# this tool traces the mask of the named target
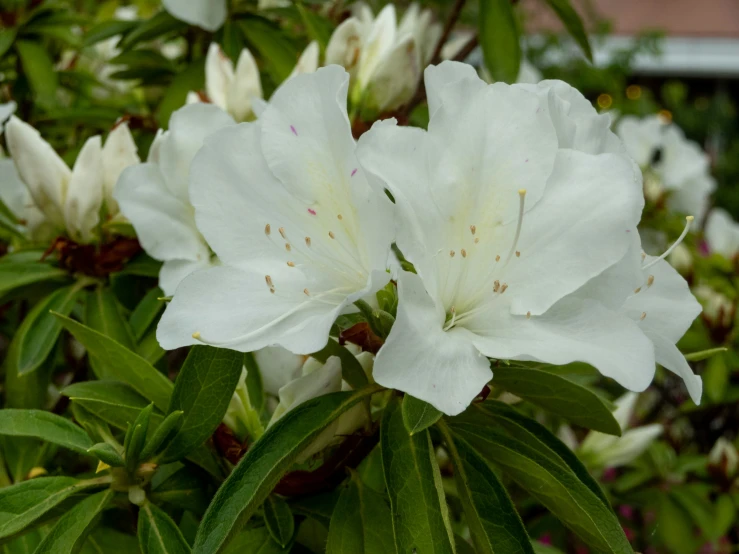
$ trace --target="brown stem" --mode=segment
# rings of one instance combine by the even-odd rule
[[[466,0],[456,0],[455,4],[446,20],[446,22],[441,36],[431,57],[430,65],[438,64],[441,60],[441,52],[451,33],[453,28],[460,16]]]

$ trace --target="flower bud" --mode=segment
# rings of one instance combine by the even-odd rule
[[[732,481],[737,475],[737,471],[739,468],[739,454],[734,444],[721,436],[716,442],[710,452],[708,459],[709,465],[713,471],[729,481]]]
[[[140,162],[135,142],[126,123],[121,123],[114,128],[108,136],[102,151],[103,177],[105,200],[109,217],[115,216],[119,210],[118,203],[113,197],[113,191],[120,175],[125,168]]]
[[[103,172],[102,143],[99,135],[88,139],[79,154],[74,166],[72,175],[69,181],[64,207],[64,217],[69,235],[74,240],[81,243],[89,243],[94,239],[97,226],[99,222],[99,214],[103,199]]]

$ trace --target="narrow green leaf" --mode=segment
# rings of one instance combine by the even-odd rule
[[[602,499],[592,492],[574,473],[517,438],[505,435],[485,423],[467,423],[451,417],[449,424],[454,436],[463,439],[485,459],[494,463],[531,495],[546,507],[567,526],[593,547],[611,554],[633,554],[632,550],[614,513],[603,504]]]
[[[154,403],[156,407],[162,410],[166,410],[173,390],[173,384],[147,361],[110,338],[80,323],[60,314],[55,314],[61,323],[89,352],[110,368],[111,373],[115,378],[128,384],[139,393]]]
[[[17,33],[17,28],[4,28],[0,29],[0,56],[4,56],[12,46],[15,40]]]
[[[148,329],[165,306],[165,302],[159,299],[165,296],[163,292],[158,286],[149,291],[137,305],[131,314],[129,320],[129,324],[134,336],[135,340],[139,341],[144,335]]]
[[[339,497],[339,492],[337,488],[329,492],[302,496],[291,500],[290,506],[293,513],[312,518],[324,525],[328,528]]]
[[[479,40],[483,53],[485,64],[494,80],[510,83],[515,83],[519,72],[521,60],[521,52],[519,31],[512,4],[509,0],[480,0],[479,7]]]
[[[88,453],[97,457],[101,461],[113,467],[122,467],[125,465],[125,461],[120,452],[115,447],[108,443],[97,443],[88,449]]]
[[[525,528],[508,494],[487,462],[464,441],[453,438],[446,424],[442,423],[440,425],[447,449],[454,465],[454,474],[457,488],[471,533],[479,554],[533,554],[534,552]]]
[[[157,363],[167,352],[160,346],[157,338],[156,337],[156,327],[153,327],[150,331],[146,333],[140,341],[137,350],[137,354],[153,365]]]
[[[298,59],[298,54],[296,49],[281,29],[265,18],[253,16],[245,18],[240,21],[244,35],[252,47],[257,50],[268,63],[268,69],[275,82],[279,83],[285,80],[291,73]]]
[[[193,63],[183,70],[178,73],[172,80],[163,97],[157,109],[156,116],[156,120],[161,128],[166,129],[172,113],[184,105],[189,91],[198,91],[203,89],[205,79],[204,60],[200,60]]]
[[[56,280],[61,281],[69,279],[69,275],[66,271],[48,264],[37,261],[36,262],[18,262],[0,263],[0,296],[19,287],[50,280]]]
[[[39,368],[52,351],[61,332],[62,327],[58,320],[49,311],[53,311],[65,315],[70,313],[74,307],[79,296],[80,290],[78,285],[72,285],[57,290],[44,299],[39,301],[24,319],[10,346],[8,355],[9,371],[15,371],[20,375],[25,375]]]
[[[621,436],[621,429],[605,401],[589,389],[554,373],[538,369],[519,367],[500,367],[494,368],[493,384],[527,400],[578,425],[612,435]]]
[[[165,503],[171,506],[189,511],[200,516],[205,512],[212,493],[204,482],[199,473],[194,472],[191,468],[178,464],[170,464],[166,469],[173,468],[172,473],[162,469],[157,472],[151,484],[150,500],[158,505]],[[193,539],[196,533],[192,532]]]
[[[158,454],[168,445],[181,428],[184,420],[184,412],[180,411],[174,411],[166,416],[146,444],[141,453],[141,460],[146,461]]]
[[[245,530],[238,534],[223,552],[223,554],[286,554],[291,549],[282,547],[273,540],[266,527],[256,527]]]
[[[383,415],[381,429],[381,450],[385,479],[390,500],[395,544],[398,552],[406,553],[415,551],[431,554],[454,553],[454,541],[448,518],[446,501],[441,486],[441,481],[428,430],[409,435],[404,423],[400,407],[397,402],[390,402]]]
[[[107,287],[99,286],[87,295],[85,322],[88,327],[114,340],[129,350],[133,350],[135,346],[132,332],[126,320],[122,315],[120,307],[113,291]]]
[[[123,533],[107,527],[99,526],[92,531],[81,552],[83,554],[140,554],[137,538],[135,536]]]
[[[126,441],[124,447],[126,467],[129,473],[133,473],[137,466],[140,460],[140,455],[145,442],[154,406],[150,403],[146,408],[142,409],[127,433],[125,439]]]
[[[38,103],[47,108],[56,104],[56,94],[59,87],[58,75],[55,70],[53,62],[44,46],[39,42],[27,40],[19,40],[14,43],[19,55],[24,73],[28,80]]]
[[[313,40],[317,41],[320,47],[321,51],[324,51],[331,37],[333,29],[329,21],[300,2],[296,2],[295,5],[300,15],[309,37]]]
[[[275,495],[270,495],[264,503],[263,508],[265,522],[268,530],[275,541],[282,547],[286,547],[292,538],[295,532],[295,524],[293,515],[287,503],[281,498]]]
[[[552,9],[564,25],[568,32],[577,43],[583,51],[588,60],[592,63],[593,61],[592,52],[586,31],[582,21],[569,0],[545,0]]]
[[[195,346],[191,350],[177,378],[169,407],[169,413],[176,411],[184,411],[184,421],[162,457],[162,462],[172,461],[182,457],[205,442],[212,434],[223,419],[243,368],[243,354],[234,351],[206,346]]]
[[[94,444],[82,428],[78,427],[74,423],[67,419],[47,411],[37,410],[2,409],[0,413],[0,435],[32,437],[56,444],[82,454],[87,454],[87,450]]]
[[[101,516],[102,512],[115,494],[111,488],[86,498],[59,519],[56,524],[38,547],[37,552],[47,554],[77,554],[82,548],[89,534]]]
[[[402,411],[403,421],[408,431],[411,435],[424,430],[432,425],[442,417],[442,413],[431,405],[410,395],[405,394],[402,404]]]
[[[368,382],[367,376],[358,360],[348,349],[341,345],[334,338],[329,338],[327,345],[321,351],[311,354],[312,357],[324,363],[332,356],[337,356],[341,361],[342,373],[342,377],[353,389],[358,389],[366,385]]]
[[[220,488],[204,517],[197,535],[193,550],[197,554],[216,554],[223,551],[228,543],[249,519],[300,454],[321,432],[326,426],[352,407],[382,389],[378,386],[369,386],[356,391],[332,393],[312,399],[291,410],[266,432],[250,449]]]
[[[84,46],[90,46],[107,39],[124,34],[138,26],[139,22],[135,21],[109,20],[97,24],[87,31],[84,38]]]
[[[244,366],[247,370],[246,385],[248,395],[251,406],[257,413],[262,414],[266,398],[260,369],[252,352],[244,354]]]
[[[183,31],[187,26],[187,24],[179,21],[165,11],[160,11],[150,19],[139,24],[124,37],[118,44],[119,48],[126,50],[131,48],[140,42],[152,40],[162,36],[168,33],[173,33]]]
[[[69,497],[91,488],[97,488],[109,482],[109,478],[105,477],[83,481],[68,477],[42,477],[22,482],[0,490],[0,539],[6,539],[18,533],[36,521],[53,508]]]
[[[178,527],[166,513],[150,502],[146,502],[140,509],[138,521],[138,536],[142,554],[189,554],[191,550]]]
[[[388,531],[392,526],[392,519],[390,509],[385,499],[379,494],[363,484],[356,473],[352,473],[350,480],[341,493],[330,522],[328,538],[326,546],[326,554],[342,554],[352,552],[371,554],[388,554],[397,552],[394,542]]]

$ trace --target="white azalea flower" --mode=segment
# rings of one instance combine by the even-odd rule
[[[280,345],[295,353],[312,353],[326,345],[331,325],[354,301],[383,287],[390,277],[385,271],[393,235],[392,206],[382,190],[371,187],[357,161],[346,108],[348,76],[340,67],[327,67],[309,75],[298,75],[279,88],[256,122],[222,130],[211,137],[193,162],[190,192],[200,230],[223,265],[192,274],[180,284],[158,327],[158,340],[166,348],[202,343],[251,352],[268,345]]]
[[[82,148],[72,171],[34,128],[13,116],[6,126],[7,141],[9,150],[21,179],[27,188],[36,206],[44,215],[49,224],[58,230],[65,229],[72,239],[81,243],[93,242],[97,237],[100,210],[104,200],[106,183],[114,182],[124,167],[136,160],[135,146],[125,123],[118,126],[110,135],[103,148],[100,136],[90,137]]]
[[[12,159],[0,157],[0,193],[0,199],[15,216],[20,224],[32,238],[36,238],[36,231],[45,223],[45,216],[36,206],[27,187],[20,177]]]
[[[634,393],[628,393],[615,401],[617,407],[613,414],[622,429],[622,433],[620,437],[605,434],[595,431],[589,431],[578,450],[578,454],[586,463],[588,467],[601,469],[607,467],[614,468],[629,464],[641,455],[657,437],[663,433],[663,427],[659,424],[652,424],[636,428],[629,429],[631,420],[638,395]]]
[[[228,55],[227,57],[218,44],[212,43],[207,54],[205,70],[206,78],[206,92],[207,100],[227,112],[237,121],[245,121],[254,117],[255,103],[263,99],[263,93],[260,74],[257,64],[250,51],[246,48],[242,50],[236,68]],[[317,42],[313,41],[306,48],[289,78],[301,73],[313,73],[318,67],[320,50]],[[190,92],[187,99],[187,103],[196,103],[202,101],[200,95],[194,92]]]
[[[122,213],[133,225],[143,248],[152,257],[163,262],[159,278],[159,285],[167,295],[172,295],[183,278],[194,270],[212,265],[210,249],[197,228],[188,188],[192,160],[202,145],[205,138],[218,130],[236,124],[230,116],[215,106],[204,104],[183,107],[172,115],[168,131],[159,134],[151,148],[147,162],[130,167],[124,171],[117,183],[113,196],[120,205]]]
[[[398,25],[394,4],[387,4],[374,19],[368,6],[361,4],[354,15],[340,24],[334,32],[326,49],[326,64],[339,64],[346,68],[352,76],[351,98],[353,103],[381,111],[393,110],[410,101],[416,91],[423,69],[430,61],[441,34],[441,25],[432,22],[431,12],[427,10],[421,11],[417,4],[411,4]]]
[[[617,125],[617,132],[629,153],[644,172],[644,191],[648,200],[655,202],[663,197],[667,193],[667,205],[669,209],[682,213],[694,215],[698,221],[702,221],[708,208],[710,195],[716,187],[714,179],[710,176],[709,169],[710,162],[706,153],[695,143],[686,139],[683,132],[674,124],[667,124],[658,115],[640,119],[632,116],[624,116]]]
[[[710,251],[719,253],[728,259],[733,259],[739,252],[739,226],[727,212],[720,208],[714,208],[709,213],[706,221],[705,230],[705,238]]]
[[[399,277],[399,304],[396,322],[375,363],[374,377],[381,385],[405,391],[452,416],[462,411],[493,376],[488,358],[532,360],[558,364],[584,360],[627,386],[644,388],[649,382],[640,375],[654,371],[653,347],[635,322],[592,301],[566,297],[624,257],[640,217],[643,201],[638,170],[623,152],[608,127],[609,117],[599,116],[579,93],[564,83],[545,82],[536,87],[526,85],[484,84],[470,65],[446,62],[425,71],[430,115],[429,130],[396,127],[389,122],[377,124],[360,139],[359,155],[364,168],[384,181],[393,194],[399,209],[397,243],[407,259],[413,263],[419,275],[403,272]]]
[[[721,471],[725,476],[731,480],[736,476],[739,469],[739,454],[735,445],[724,437],[720,437],[716,442],[709,453],[708,460],[710,465],[715,467]]]
[[[180,20],[212,32],[218,30],[225,22],[227,15],[227,5],[226,0],[162,0],[163,6],[171,15]]]
[[[704,316],[712,326],[730,329],[733,323],[736,311],[736,308],[732,300],[722,293],[717,291],[707,284],[701,284],[695,287],[695,295],[702,303]]]

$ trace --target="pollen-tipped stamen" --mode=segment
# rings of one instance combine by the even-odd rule
[[[504,263],[507,264],[515,253],[517,252],[517,247],[521,232],[524,213],[526,189],[519,189],[519,211],[517,225],[513,243]]]
[[[656,258],[642,267],[642,271],[648,269],[667,257],[685,238],[690,230],[692,223],[694,220],[694,216],[686,216],[686,224],[681,234],[675,242],[660,256]]]

